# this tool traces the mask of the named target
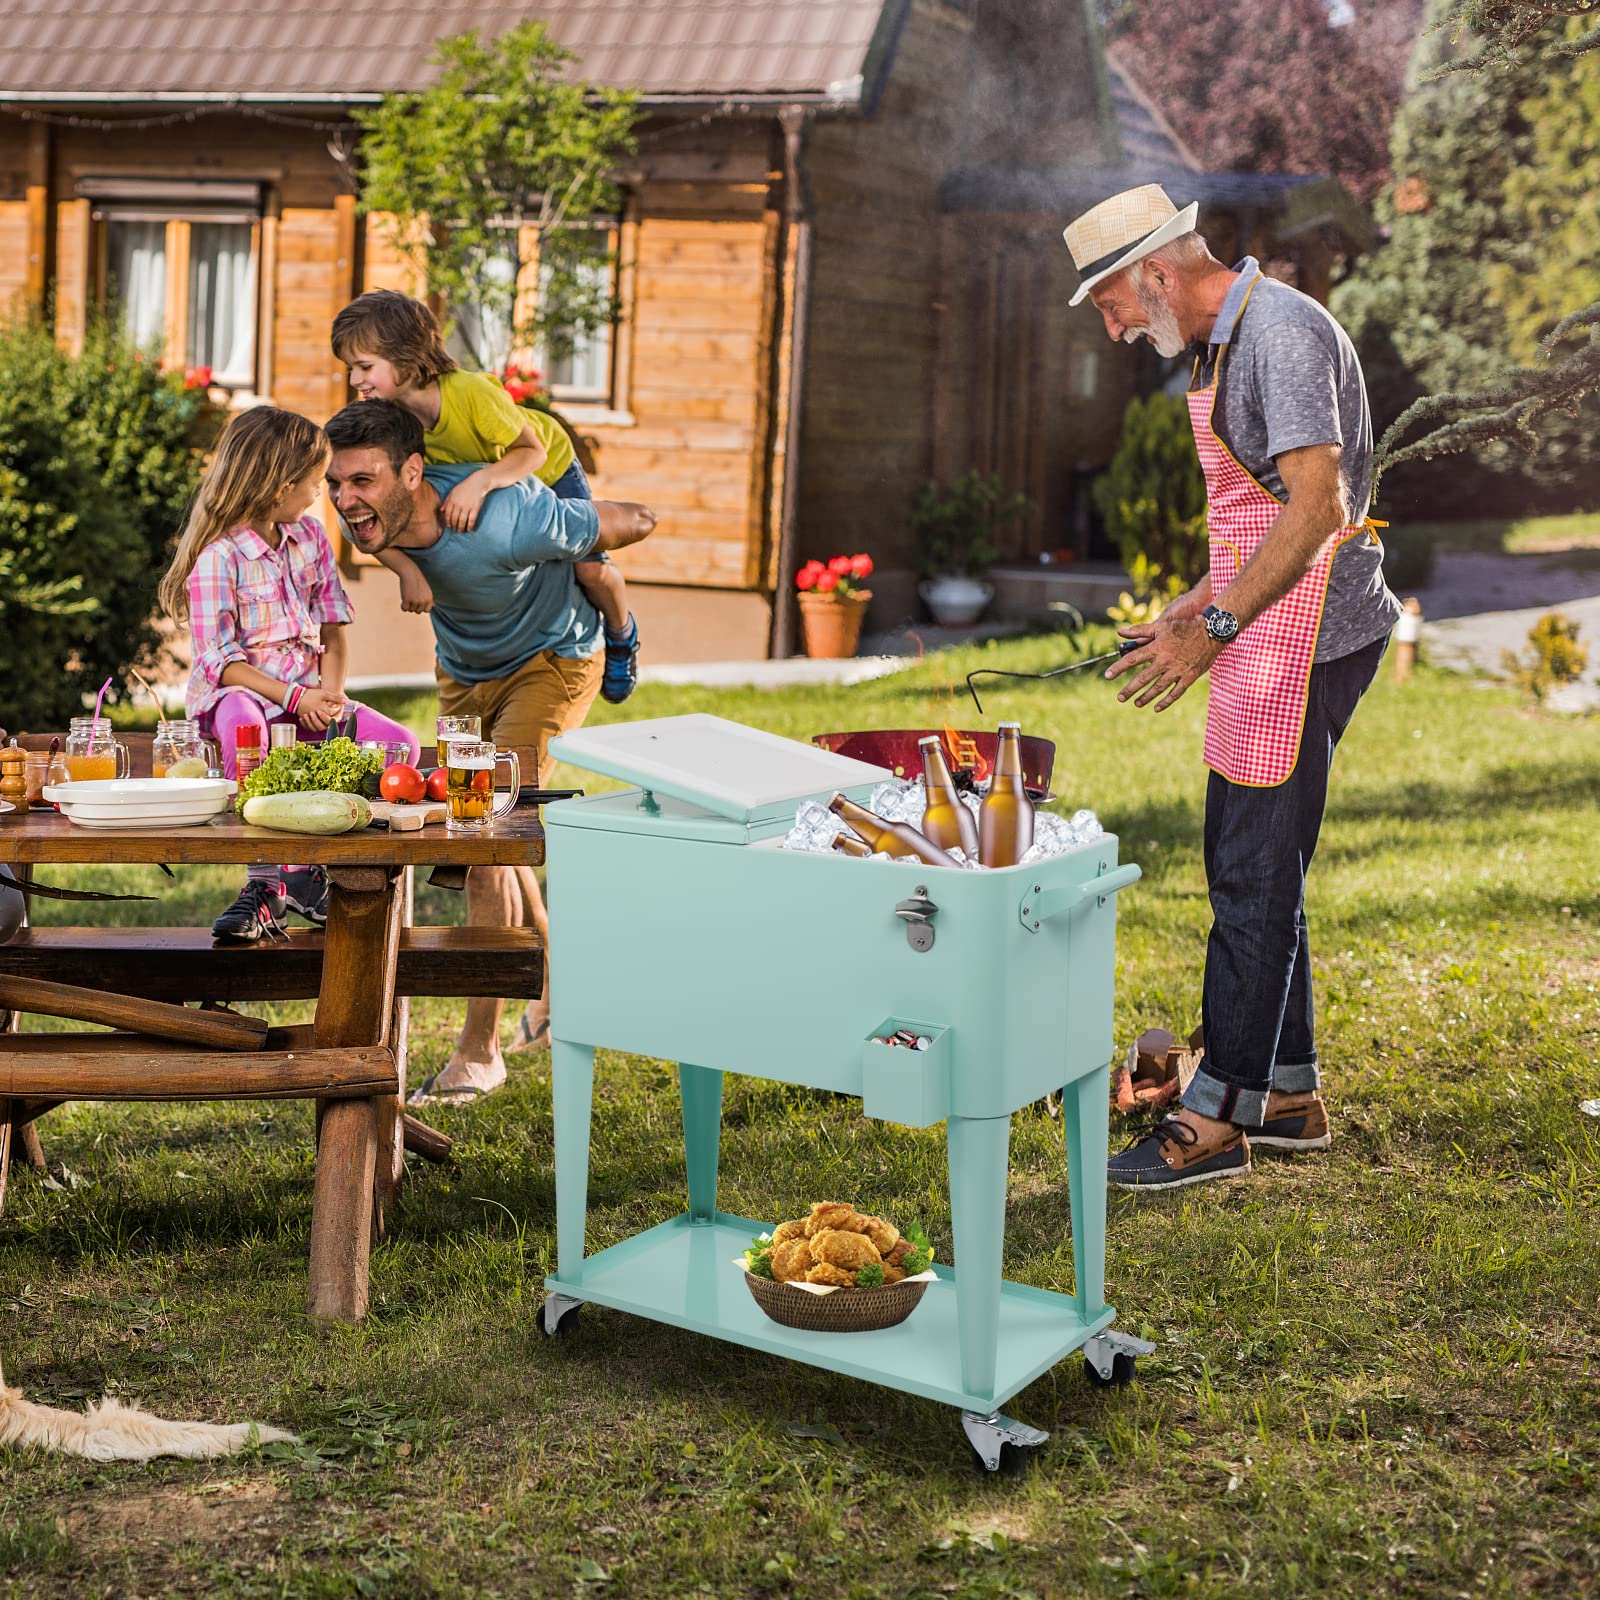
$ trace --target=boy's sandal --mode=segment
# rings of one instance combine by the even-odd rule
[[[525,1012],[519,1019],[515,1035],[509,1049],[512,1053],[540,1048],[549,1044],[550,1026],[548,1016],[541,1020],[536,1028],[530,1028]]]
[[[481,1099],[496,1091],[473,1085],[439,1086],[437,1080],[441,1074],[437,1073],[426,1077],[421,1084],[407,1096],[406,1105],[421,1106],[432,1104],[467,1104]]]

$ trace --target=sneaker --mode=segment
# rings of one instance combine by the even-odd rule
[[[325,925],[328,917],[329,885],[326,869],[320,866],[313,865],[287,868],[284,873],[282,891],[287,907],[319,927]]]
[[[286,906],[281,884],[268,880],[250,879],[232,904],[214,921],[212,929],[215,939],[241,943],[255,942],[265,937],[284,937]]]
[[[605,661],[601,689],[602,698],[611,703],[621,703],[631,696],[637,686],[637,656],[639,648],[638,628],[635,619],[629,614],[627,634],[615,638],[608,627],[605,631]]]
[[[1256,1146],[1291,1151],[1325,1150],[1331,1143],[1331,1130],[1326,1106],[1321,1096],[1314,1091],[1294,1093],[1274,1091],[1268,1094],[1262,1127],[1249,1130],[1249,1138]]]
[[[1249,1143],[1241,1129],[1230,1126],[1219,1135],[1202,1136],[1186,1122],[1167,1119],[1149,1134],[1131,1142],[1127,1148],[1108,1162],[1107,1182],[1111,1187],[1133,1190],[1171,1189],[1213,1179],[1248,1173],[1251,1169]]]

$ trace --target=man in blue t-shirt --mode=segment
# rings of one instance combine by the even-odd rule
[[[422,424],[397,404],[370,399],[345,407],[325,425],[334,452],[327,474],[329,493],[349,539],[367,555],[400,547],[417,562],[431,584],[441,713],[479,716],[484,737],[502,747],[533,746],[541,769],[549,739],[582,723],[600,687],[604,661],[601,619],[574,580],[573,562],[638,542],[654,529],[657,517],[645,505],[559,498],[534,477],[488,494],[472,531],[451,530],[439,514],[445,496],[475,465],[424,466]],[[447,1066],[417,1088],[411,1103],[472,1100],[497,1088],[506,1077],[498,1040],[501,1000],[470,1000],[462,1035]],[[525,912],[548,942],[548,920],[532,868],[509,869],[474,868],[467,877],[468,921],[478,925],[519,925]],[[513,1049],[548,1043],[548,994],[526,1008]]]

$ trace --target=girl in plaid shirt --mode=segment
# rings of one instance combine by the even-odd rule
[[[317,518],[309,517],[331,454],[322,428],[293,412],[264,406],[238,413],[228,424],[192,504],[158,597],[169,616],[189,624],[192,659],[185,709],[221,747],[229,777],[235,776],[238,729],[252,724],[265,750],[271,724],[294,723],[305,734],[324,736],[333,721],[354,712],[357,738],[407,743],[414,763],[420,748],[407,729],[343,694],[346,665],[343,631],[352,614],[326,533]],[[288,908],[319,924],[326,920],[328,892],[325,872],[319,866],[252,867],[241,895],[212,925],[217,938],[252,941],[281,928]]]

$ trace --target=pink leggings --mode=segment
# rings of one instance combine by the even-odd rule
[[[268,727],[296,721],[289,714],[280,710],[268,716],[262,703],[253,695],[237,691],[228,693],[202,719],[202,730],[220,744],[227,776],[236,779],[235,744],[237,730],[242,726],[253,725],[261,729],[262,754],[266,755],[269,748]],[[410,750],[410,759],[414,764],[420,756],[420,744],[407,728],[355,701],[345,701],[345,715],[356,714],[356,739],[406,743]],[[277,880],[285,867],[256,866],[249,868],[247,876],[252,879]],[[319,743],[324,735],[312,734],[311,740]]]
[[[296,720],[281,710],[268,715],[261,701],[251,694],[235,691],[225,695],[202,719],[207,731],[220,745],[227,777],[236,778],[235,739],[239,726],[253,725],[260,729],[263,757],[268,753],[270,736],[267,731],[271,726],[291,723]],[[358,702],[346,701],[345,714],[356,714],[356,739],[407,743],[410,749],[410,760],[415,764],[420,754],[419,742],[408,729]],[[319,743],[323,736],[302,729],[302,739]]]

